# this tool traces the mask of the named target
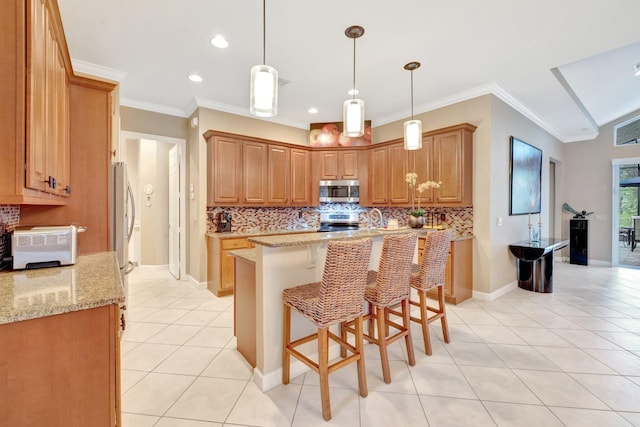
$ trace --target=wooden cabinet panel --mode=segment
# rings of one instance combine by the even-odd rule
[[[339,168],[338,151],[324,151],[319,154],[320,156],[320,180],[337,180],[339,176]]]
[[[243,249],[252,247],[247,238],[240,238],[218,239],[207,235],[207,288],[217,296],[222,296],[232,294],[235,279],[234,270],[234,257],[230,255],[230,252],[236,249]]]
[[[445,270],[445,282],[444,286],[445,302],[453,304],[457,304],[471,298],[473,290],[473,239],[463,239],[461,240],[455,240],[451,242],[449,254]],[[422,253],[424,246],[424,238],[418,239],[418,262],[422,263]],[[429,292],[428,295],[432,298],[437,299],[437,292]]]
[[[433,168],[434,172],[433,179],[434,181],[443,183],[441,187],[437,192],[436,199],[437,203],[458,204],[463,202],[463,176],[462,159],[463,149],[461,132],[457,131],[434,137],[434,163]]]
[[[369,154],[369,192],[368,199],[371,204],[386,204],[388,201],[388,195],[387,186],[388,180],[387,151],[387,147],[373,147]]]
[[[0,203],[38,205],[65,205],[68,194],[64,191],[70,181],[70,158],[68,86],[73,73],[64,38],[61,21],[55,1],[46,0],[28,0],[3,3],[3,11],[0,23],[0,74],[4,77],[0,82],[0,91],[3,100],[0,110],[0,126],[3,130],[0,140],[3,150],[0,173]],[[55,177],[58,184],[55,188],[49,186],[49,176]]]
[[[358,157],[359,153],[356,151],[339,151],[339,159],[340,171],[341,179],[348,180],[353,180],[358,179]]]
[[[416,165],[411,169],[418,175],[417,182],[418,184],[432,179],[433,175],[433,165],[432,161],[433,157],[433,136],[423,137],[422,144],[422,149],[409,152],[410,159],[410,163]],[[425,206],[434,202],[434,189],[429,189],[420,194],[415,188],[415,200],[420,202],[421,206]]]
[[[4,425],[17,427],[24,426],[85,426],[90,419],[90,424],[96,426],[114,426],[119,418],[119,337],[117,304],[35,319],[0,325],[0,346],[3,350],[0,354],[0,388],[3,392],[0,401],[0,412]]]
[[[213,199],[210,204],[213,205],[220,203],[239,203],[241,200],[241,182],[242,178],[241,174],[242,166],[241,160],[243,147],[241,141],[222,137],[215,137],[210,146],[213,152],[209,157],[212,176],[208,183],[212,188],[214,193],[209,195]]]
[[[388,145],[389,168],[389,174],[388,178],[389,182],[389,202],[392,204],[397,204],[406,205],[410,203],[410,189],[406,181],[406,175],[409,171],[408,160],[408,151],[405,150],[403,144],[394,144],[389,146]]]
[[[242,199],[245,204],[264,204],[267,200],[268,159],[268,147],[261,143],[244,141],[242,144],[242,184],[243,190],[242,195]]]
[[[306,206],[310,204],[310,177],[309,152],[305,150],[291,148],[291,203],[294,205]]]
[[[281,204],[285,205],[289,203],[290,197],[290,148],[273,145],[268,145],[268,195],[267,202],[270,204]]]
[[[358,151],[346,150],[331,150],[329,151],[323,151],[319,153],[320,159],[320,169],[319,180],[353,180],[358,179]]]

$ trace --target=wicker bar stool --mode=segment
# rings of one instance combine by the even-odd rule
[[[417,237],[416,233],[397,235],[388,235],[384,237],[378,271],[369,271],[365,295],[365,299],[369,304],[369,312],[363,319],[369,321],[368,334],[364,334],[364,339],[371,343],[378,345],[380,354],[384,383],[391,383],[391,377],[388,354],[388,345],[404,337],[406,345],[409,366],[415,366],[415,360],[410,331],[410,278],[412,262],[416,247]],[[342,335],[344,339],[347,332],[355,333],[353,322],[341,325]],[[401,325],[390,319],[389,313],[400,315]],[[390,308],[401,305],[401,312],[397,313]],[[395,330],[393,334],[390,333],[390,326]],[[377,335],[375,331],[375,323],[377,323]]]
[[[445,280],[445,272],[452,232],[448,230],[430,232],[426,235],[421,266],[413,263],[410,281],[411,287],[418,292],[419,301],[411,301],[411,304],[420,308],[420,317],[411,317],[411,320],[420,323],[422,328],[425,351],[426,355],[431,355],[432,351],[429,332],[429,324],[440,319],[445,342],[450,343],[443,289]],[[437,287],[438,307],[431,307],[426,302],[427,292]],[[436,314],[430,316],[429,312]]]
[[[364,397],[368,395],[363,348],[363,333],[364,295],[372,243],[371,238],[348,241],[329,241],[327,249],[327,253],[321,282],[307,284],[283,290],[284,309],[283,314],[283,383],[288,385],[290,374],[290,357],[294,356],[319,374],[323,417],[326,421],[331,419],[328,375],[351,362],[357,362],[359,389],[360,395]],[[317,332],[291,342],[291,307],[296,310],[317,326]],[[331,325],[355,320],[355,346],[351,345],[341,338],[328,330]],[[330,365],[328,358],[329,337],[343,348],[352,352],[351,356],[342,359]],[[318,341],[318,359],[317,363],[294,348],[315,339]]]

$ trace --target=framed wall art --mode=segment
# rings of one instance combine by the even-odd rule
[[[314,123],[310,124],[310,146],[315,147],[337,147],[360,146],[366,146],[371,145],[371,120],[365,120],[365,132],[363,136],[359,137],[347,137],[342,133],[343,129],[343,122],[319,123]]]
[[[542,161],[542,150],[535,147],[515,137],[511,136],[510,141],[511,145],[510,156],[510,215],[519,215],[540,213],[541,209],[541,183]]]

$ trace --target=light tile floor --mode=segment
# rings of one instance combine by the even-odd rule
[[[232,297],[217,298],[206,290],[197,290],[185,282],[174,281],[168,272],[137,268],[130,276],[129,324],[122,342],[122,405],[124,426],[194,427],[233,426],[472,426],[617,426],[640,425],[640,270],[555,263],[554,294],[538,294],[515,289],[493,303],[471,300],[448,308],[452,343],[443,345],[441,331],[432,324],[434,353],[430,358],[425,355],[419,328],[413,330],[417,364],[410,368],[405,361],[405,350],[398,341],[391,350],[392,384],[383,383],[376,346],[365,345],[369,394],[365,399],[358,396],[355,364],[330,375],[333,420],[327,423],[321,417],[318,377],[312,372],[293,379],[291,384],[262,393],[252,381],[252,369],[235,350]]]

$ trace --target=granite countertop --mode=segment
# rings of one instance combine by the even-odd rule
[[[349,231],[327,232],[308,234],[309,233],[299,234],[278,235],[259,237],[261,236],[251,237],[247,240],[252,243],[269,247],[282,247],[302,245],[326,242],[330,240],[350,240],[359,238],[374,237],[379,237],[393,233],[401,233],[416,232],[420,235],[424,235],[435,230],[431,229],[425,229],[399,228],[394,230],[386,229],[361,229],[354,231]],[[458,236],[454,235],[454,240],[473,238],[473,236]]]
[[[79,256],[75,265],[70,266],[0,273],[0,324],[4,324],[104,306],[125,301],[125,297],[115,252],[102,252],[94,254]]]
[[[260,236],[283,235],[290,234],[313,233],[317,232],[317,228],[303,228],[295,230],[285,229],[280,230],[260,231],[231,232],[207,232],[206,236],[222,239],[235,238],[240,238]]]
[[[229,254],[238,258],[242,258],[243,260],[254,263],[256,262],[256,253],[254,248],[250,248],[248,249],[239,249],[230,251]]]

